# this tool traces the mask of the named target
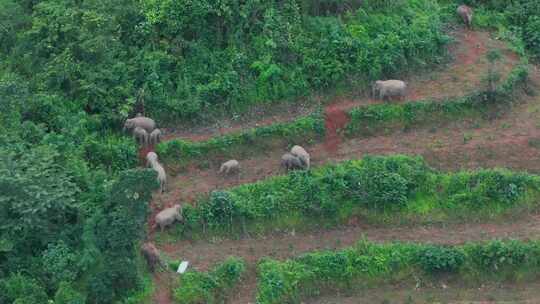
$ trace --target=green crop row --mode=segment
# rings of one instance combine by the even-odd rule
[[[421,157],[397,156],[368,156],[362,159],[327,165],[308,171],[298,171],[226,190],[214,191],[198,200],[194,206],[188,204],[184,208],[184,223],[173,230],[173,236],[192,237],[203,234],[233,234],[249,232],[263,233],[276,230],[307,229],[313,226],[327,225],[332,226],[341,224],[354,216],[366,217],[380,222],[387,216],[403,219],[447,220],[457,215],[474,216],[482,214],[496,215],[516,207],[530,207],[535,205],[540,195],[540,176],[497,169],[443,173],[430,168]]]
[[[528,71],[526,63],[522,63],[513,69],[505,81],[492,93],[481,91],[465,96],[452,98],[442,101],[427,101],[409,102],[401,104],[381,104],[357,107],[351,110],[348,114],[350,120],[344,129],[345,135],[349,136],[368,135],[387,129],[402,129],[420,125],[470,117],[476,117],[493,109],[498,106],[511,100],[515,90],[525,84],[528,76]],[[324,114],[320,110],[310,115],[299,118],[293,122],[273,124],[268,126],[253,128],[245,131],[212,138],[206,141],[196,142],[177,139],[165,142],[158,146],[158,153],[163,160],[170,165],[185,165],[193,161],[205,162],[209,159],[221,161],[231,158],[249,157],[258,154],[276,146],[310,143],[324,138],[325,132]]]
[[[192,304],[205,303],[207,304],[222,303],[225,298],[241,279],[245,269],[245,263],[241,258],[229,257],[228,259],[214,267],[214,269],[208,272],[190,271],[182,275],[180,278],[178,287],[174,289],[173,297],[176,303],[183,304]]]
[[[283,261],[267,259],[260,262],[258,268],[258,289],[257,304],[300,303],[303,298],[317,295],[330,290],[353,290],[388,282],[416,282],[420,279],[435,279],[443,275],[446,280],[454,278],[474,285],[487,280],[527,280],[536,279],[540,273],[540,242],[502,241],[497,240],[484,243],[470,243],[460,246],[402,243],[378,244],[362,241],[350,248],[338,251],[325,251],[306,254],[296,258]]]

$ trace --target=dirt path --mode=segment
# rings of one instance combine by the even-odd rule
[[[355,293],[321,297],[315,300],[311,299],[303,303],[310,304],[371,304],[394,303],[412,303],[419,304],[424,303],[428,304],[437,303],[468,304],[535,304],[540,303],[540,282],[524,284],[514,283],[497,284],[493,283],[474,288],[465,284],[453,282],[449,283],[443,281],[429,286],[416,287],[414,282],[400,286],[396,286],[381,288],[375,288],[359,291]]]
[[[409,91],[406,100],[439,99],[467,94],[473,91],[481,84],[481,80],[487,68],[486,53],[489,49],[494,48],[502,50],[505,60],[499,67],[502,74],[506,75],[518,60],[517,56],[509,50],[505,43],[490,38],[488,32],[478,32],[459,29],[451,34],[457,40],[449,47],[451,55],[455,60],[447,66],[432,71],[419,73],[419,75],[412,75],[404,80],[408,83]],[[164,128],[166,140],[177,138],[195,141],[203,141],[212,137],[240,131],[244,129],[262,126],[282,122],[292,121],[300,116],[309,114],[318,107],[321,103],[330,104],[334,107],[343,110],[362,105],[380,103],[380,101],[366,97],[364,93],[355,92],[344,96],[335,97],[328,101],[322,96],[316,96],[300,102],[275,104],[264,106],[255,107],[247,113],[243,114],[235,119],[223,119],[210,125],[189,127],[190,126],[179,126],[172,128]]]

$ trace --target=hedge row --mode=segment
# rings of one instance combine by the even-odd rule
[[[261,261],[258,267],[258,289],[257,304],[300,303],[302,298],[318,295],[323,292],[331,290],[352,290],[388,282],[417,282],[419,278],[432,279],[442,275],[447,280],[451,278],[468,281],[473,284],[487,280],[529,280],[538,278],[540,271],[540,242],[502,241],[497,240],[484,243],[471,243],[460,246],[451,246],[403,243],[379,244],[362,241],[353,247],[339,251],[325,251],[307,254],[283,262],[269,259]]]
[[[348,114],[350,120],[344,129],[346,136],[369,135],[384,129],[401,129],[424,124],[466,117],[475,117],[506,101],[511,100],[512,94],[519,86],[525,84],[528,76],[528,71],[526,63],[522,63],[513,69],[506,81],[501,84],[495,92],[478,92],[462,97],[450,98],[446,100],[409,102],[400,104],[381,104],[357,107],[351,110]],[[178,139],[165,142],[158,146],[158,152],[161,158],[168,164],[184,165],[195,160],[205,162],[209,159],[221,161],[231,158],[247,157],[261,153],[277,145],[282,146],[286,144],[302,144],[320,140],[324,137],[325,133],[324,113],[320,110],[312,114],[288,123],[281,123],[252,129],[239,133],[233,133],[200,142],[194,142]]]
[[[361,160],[347,161],[337,164],[332,164],[308,171],[298,171],[250,184],[246,184],[223,191],[215,191],[199,199],[195,206],[188,205],[184,206],[184,224],[177,226],[175,234],[194,235],[202,233],[241,233],[249,230],[263,233],[277,229],[307,229],[311,223],[318,227],[322,224],[335,225],[345,222],[353,216],[373,216],[376,221],[383,214],[409,218],[430,218],[435,215],[440,221],[457,214],[469,214],[481,212],[488,214],[503,212],[517,206],[534,206],[540,196],[540,177],[501,169],[469,171],[453,173],[443,173],[430,168],[421,157],[396,156],[367,156]]]
[[[180,277],[179,286],[175,288],[173,296],[176,303],[183,304],[194,304],[205,303],[207,304],[222,303],[225,298],[241,279],[246,267],[244,260],[234,257],[230,257],[222,263],[218,265],[212,270],[208,272],[189,271]]]
[[[224,159],[228,157],[232,157],[236,158],[246,153],[252,154],[260,152],[276,144],[281,144],[284,142],[293,143],[297,142],[306,143],[306,139],[315,140],[323,138],[325,134],[324,117],[321,111],[317,111],[310,115],[296,119],[295,121],[287,123],[279,123],[247,130],[240,133],[233,133],[213,138],[209,140],[200,142],[194,142],[178,139],[165,142],[158,146],[158,152],[161,158],[168,163],[184,164],[194,160],[201,160],[211,158]]]

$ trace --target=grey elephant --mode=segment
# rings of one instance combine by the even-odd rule
[[[221,165],[220,168],[219,173],[221,174],[225,174],[227,175],[233,173],[238,173],[240,169],[240,166],[238,161],[236,160],[229,160]]]
[[[160,187],[160,191],[161,193],[165,192],[166,188],[166,179],[167,179],[166,175],[165,170],[161,164],[157,162],[152,164],[152,169],[157,172],[157,179],[159,183]]]
[[[149,134],[149,142],[151,145],[155,145],[161,142],[162,132],[160,129],[156,128]]]
[[[281,166],[288,170],[302,169],[305,167],[299,157],[296,156],[291,153],[287,152],[282,156],[281,161]]]
[[[141,127],[138,127],[138,126],[133,129],[133,136],[136,142],[143,146],[147,146],[149,140],[149,136],[146,130]]]
[[[132,130],[137,127],[138,127],[142,128],[146,130],[146,132],[150,134],[156,127],[156,124],[154,120],[150,118],[142,116],[137,116],[137,117],[129,119],[126,120],[124,124],[124,131],[127,130]]]
[[[471,28],[472,26],[473,12],[472,8],[466,5],[460,5],[457,9],[457,14],[461,17],[468,28]]]
[[[308,169],[309,171],[310,165],[310,156],[308,152],[302,147],[298,145],[294,145],[296,146],[293,146],[290,152],[292,154],[298,157],[301,161],[304,169]]]
[[[165,192],[166,188],[167,177],[166,174],[164,167],[160,164],[158,160],[158,155],[154,152],[152,151],[147,153],[146,158],[146,165],[151,167],[157,174],[157,179],[159,183],[160,187],[160,191],[161,193]]]
[[[395,97],[404,98],[407,92],[407,86],[405,82],[400,80],[389,80],[383,81],[379,80],[374,83],[372,89],[372,93],[373,97],[378,98],[384,100],[390,97]]]
[[[157,163],[158,163],[158,155],[154,152],[152,151],[147,153],[146,158],[147,161],[146,165],[152,167]]]
[[[155,220],[156,226],[158,226],[162,232],[164,228],[170,225],[176,221],[181,221],[183,220],[182,209],[181,205],[177,204],[172,207],[168,208],[167,208],[161,211],[156,215]]]
[[[164,263],[160,257],[159,251],[155,246],[153,243],[147,242],[148,243],[144,243],[141,247],[141,252],[147,263],[149,267],[151,272],[155,272],[156,266],[160,266],[163,267]]]

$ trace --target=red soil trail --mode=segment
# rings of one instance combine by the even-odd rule
[[[152,304],[170,304],[174,303],[172,299],[171,288],[174,281],[170,274],[161,272],[157,272],[154,275],[154,281],[156,289],[152,298]]]
[[[349,120],[347,113],[342,109],[335,105],[330,105],[325,108],[325,127],[326,131],[325,138],[325,147],[327,152],[332,153],[336,153],[341,142],[341,137],[338,133],[339,130],[345,127]]]
[[[143,146],[139,147],[138,152],[139,165],[142,167],[146,167],[146,155],[150,152],[154,152],[155,150],[155,149],[154,145],[149,145],[147,146]]]
[[[487,53],[488,49],[481,39],[479,39],[477,32],[466,30],[465,29],[465,33],[463,41],[466,44],[470,46],[469,52],[458,53],[457,60],[465,65],[470,65],[475,64],[480,57]]]

